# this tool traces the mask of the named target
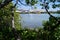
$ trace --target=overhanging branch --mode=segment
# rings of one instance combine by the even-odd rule
[[[6,0],[2,3],[0,3],[0,9],[9,4],[12,0]]]
[[[52,17],[56,19],[54,20],[59,20],[57,18],[50,14],[50,13],[46,7],[48,6],[45,6],[45,9],[48,14]]]
[[[52,17],[57,21],[56,24],[51,30],[55,30],[53,29],[58,28],[56,27],[60,25],[60,19],[58,19],[52,15],[51,15],[49,11],[48,13],[47,7],[46,9],[46,5],[45,8],[47,12],[50,16],[51,17]]]

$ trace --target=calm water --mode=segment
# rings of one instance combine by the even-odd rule
[[[23,28],[32,28],[43,27],[43,25],[42,25],[44,21],[48,21],[49,19],[49,15],[47,14],[20,14],[21,18],[21,24]],[[60,16],[60,14],[52,14],[52,15],[58,17],[56,16]]]

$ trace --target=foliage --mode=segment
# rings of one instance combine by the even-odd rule
[[[34,5],[39,1],[35,0],[25,0],[26,4],[28,5],[31,4],[29,5]]]
[[[0,4],[2,1],[3,0],[0,0]]]
[[[0,27],[1,29],[5,27],[11,27],[11,13],[10,9],[11,11],[10,7],[12,6],[12,3],[10,3],[10,4],[6,6],[0,10]]]
[[[0,12],[0,40],[13,40],[14,38],[13,39],[14,35],[12,31],[12,26],[11,28],[12,24],[11,22],[12,20],[12,16],[11,12],[12,14],[11,7],[14,5],[11,3],[8,4],[10,5],[4,6],[5,7],[1,9]],[[16,27],[17,25],[16,30],[18,26],[19,30],[20,28],[19,29],[20,25],[19,22],[16,21],[19,21],[19,14],[15,12],[14,14],[15,20],[15,25]]]
[[[17,30],[17,33],[20,35],[21,38],[21,40],[60,40],[60,25],[57,26],[55,24],[57,23],[55,23],[56,22],[54,18],[51,18],[50,16],[49,21],[46,22],[46,23],[44,23],[44,28],[41,29],[41,28],[40,28],[36,30],[36,29],[32,30],[31,29],[21,29],[21,30]],[[2,40],[6,39],[6,40],[15,40],[15,38],[14,38],[14,34],[13,34],[12,30],[9,31],[7,30],[5,32],[2,32],[2,31],[0,32],[1,35],[0,35],[0,38]],[[52,27],[56,26],[56,28],[54,30],[50,30]],[[60,19],[59,17],[58,19]],[[4,36],[6,37],[4,38]],[[10,28],[10,29],[12,29]],[[7,33],[6,32],[7,32]]]
[[[52,6],[52,8],[60,7],[60,4],[55,3],[56,1],[56,0],[45,0],[44,1],[43,3],[42,0],[25,0],[25,3],[28,5],[34,6],[36,4],[40,4],[40,6],[44,7],[47,3],[47,7],[49,10],[49,4],[52,3],[54,4],[50,5]],[[59,2],[60,2],[59,0],[57,0],[58,3]]]
[[[52,8],[60,7],[60,4],[55,3],[57,1],[57,2],[60,2],[60,0],[44,0],[44,2],[42,2],[42,0],[24,0],[25,1],[25,4],[30,5],[30,6],[34,6],[35,4],[40,4],[43,3],[43,4],[48,3],[47,7],[49,5],[49,3],[51,3],[52,1],[53,5],[52,5]],[[6,0],[0,0],[0,9],[3,8],[5,5],[8,5],[9,2],[12,2],[13,0],[8,0],[7,2]],[[24,2],[22,0],[20,0],[20,3],[19,0],[18,1],[19,3],[18,4],[21,3],[22,5],[24,5]],[[58,5],[56,6],[56,4]],[[16,2],[16,1],[15,2]],[[45,3],[44,2],[45,2]],[[3,3],[3,4],[2,4]],[[21,5],[20,6],[21,6]],[[40,6],[41,6],[41,5]],[[49,7],[48,8],[49,8]]]
[[[17,31],[19,35],[20,35],[22,40],[60,40],[60,25],[56,26],[57,21],[53,18],[51,17],[48,19],[50,20],[45,23],[44,24],[44,29],[32,30],[28,29],[20,30],[20,25],[19,24],[19,19],[16,17],[20,17],[18,15],[20,14],[16,13],[15,13],[14,17],[15,15],[15,23],[16,29],[17,29],[19,28],[18,30]],[[4,6],[5,7],[1,9],[0,12],[0,40],[15,40],[14,35],[11,28],[11,6],[13,6],[13,4],[12,3],[8,4],[10,5]],[[34,0],[29,1],[31,0],[26,0],[26,4],[29,5],[33,5],[37,3],[37,2],[38,1]],[[60,5],[56,5],[55,4],[51,6],[54,8],[56,8],[56,6],[58,6],[59,8]],[[49,0],[54,3],[55,3],[55,0]],[[1,0],[0,3],[2,2]],[[56,18],[59,19],[60,19],[60,18]],[[48,2],[48,4],[49,4],[49,3]],[[49,8],[49,7],[48,6],[48,8]],[[56,28],[55,29],[55,27],[56,27]]]
[[[14,13],[14,17],[15,25],[16,29],[19,30],[21,29],[21,25],[20,21],[21,21],[20,13],[19,13],[15,11]]]
[[[56,23],[57,25],[57,21],[52,17],[51,17],[48,19],[50,20],[45,23],[44,24],[44,31],[48,31],[49,33],[49,38],[47,39],[52,40],[60,40],[60,36],[59,38],[60,34],[59,36],[60,32],[59,29],[60,31],[60,25],[57,26]],[[60,19],[60,17],[58,18],[57,16],[57,19]],[[55,29],[55,27],[56,27],[56,28]]]
[[[21,36],[21,40],[44,40],[45,37],[48,37],[44,35],[46,35],[46,31],[45,33],[42,29],[38,29],[38,31],[34,30],[24,29],[20,30],[17,30],[18,34]],[[15,40],[14,35],[12,31],[13,30],[9,31],[5,30],[9,33],[5,33],[5,31],[3,35],[3,32],[0,32],[1,36],[0,34],[0,40]]]
[[[6,6],[0,10],[0,40],[6,40],[8,38],[9,32],[9,28],[12,28],[11,27],[11,13],[10,9],[11,11],[10,7],[14,4],[11,3],[10,4]],[[11,30],[12,29],[10,29],[10,30]]]

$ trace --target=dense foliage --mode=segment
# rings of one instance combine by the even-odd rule
[[[12,14],[11,7],[14,5],[11,3],[8,4],[10,5],[4,6],[5,7],[1,9],[0,12],[0,40],[11,40],[10,36],[11,37],[13,38],[12,26],[12,22],[11,24],[12,20]],[[14,12],[16,13],[14,13],[15,21],[15,26],[16,26],[18,26],[18,28],[17,27],[15,28],[18,29],[19,27],[20,30],[19,26],[20,27],[20,23],[18,22],[19,20],[19,13]]]
[[[55,25],[57,24],[57,21],[52,17],[51,17],[48,19],[50,20],[45,23],[44,24],[44,31],[47,31],[49,34],[48,38],[49,37],[48,39],[51,40],[60,40],[60,36],[59,38],[60,34],[59,36],[60,32],[59,29],[60,31],[60,23],[59,25]],[[60,17],[55,17],[58,19],[60,19]]]
[[[10,6],[11,8],[12,4],[11,2],[10,4],[6,6],[0,10],[0,40],[4,40],[5,37],[6,39],[9,32],[10,27],[11,29],[11,11]]]
[[[14,14],[14,20],[16,29],[19,30],[21,29],[21,21],[20,23],[21,20],[20,13],[19,13],[15,11]]]

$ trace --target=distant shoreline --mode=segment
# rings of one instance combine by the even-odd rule
[[[47,13],[46,10],[42,9],[43,10],[19,10],[15,11],[21,13],[19,14],[24,14],[29,13],[27,14],[31,13],[34,14],[39,13],[37,14],[43,13]],[[60,10],[47,10],[51,13],[60,13]]]

